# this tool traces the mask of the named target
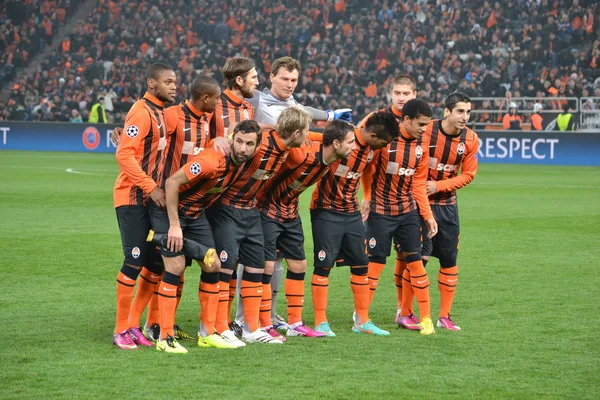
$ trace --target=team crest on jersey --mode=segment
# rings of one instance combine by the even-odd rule
[[[131,138],[134,138],[138,136],[139,132],[138,126],[132,125],[128,127],[127,126],[126,132],[127,136]]]
[[[201,167],[199,163],[197,162],[195,162],[191,164],[190,169],[190,173],[193,175],[198,175],[201,171]]]
[[[462,155],[464,152],[466,148],[464,142],[460,142],[457,147],[457,153],[458,155]]]
[[[320,261],[324,261],[326,257],[326,252],[323,250],[321,250],[318,254],[318,258]]]
[[[373,158],[374,152],[375,151],[371,150],[370,151],[368,154],[367,158],[367,162],[371,162]]]
[[[131,252],[132,256],[136,259],[140,257],[141,253],[139,247],[134,247]]]
[[[371,249],[375,248],[375,247],[377,243],[375,238],[373,237],[369,240],[368,244]]]
[[[415,150],[415,154],[417,159],[420,159],[423,153],[423,151],[420,145],[417,145],[416,149]]]
[[[219,257],[221,261],[222,262],[223,262],[227,261],[228,257],[228,253],[224,250],[220,253]]]

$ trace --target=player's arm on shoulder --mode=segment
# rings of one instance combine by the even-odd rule
[[[306,135],[306,140],[310,142],[317,142],[322,143],[323,141],[323,134],[319,132],[309,131],[308,131]],[[308,143],[308,145],[311,145],[313,143]]]
[[[155,182],[143,171],[136,157],[136,154],[145,138],[151,129],[151,118],[149,113],[142,107],[137,107],[129,112],[125,122],[123,135],[121,136],[119,145],[116,152],[116,159],[121,169],[130,180],[148,194],[154,190],[157,186]]]
[[[177,128],[178,123],[180,106],[172,106],[164,109],[164,114],[167,127],[167,137],[171,136],[175,132]]]
[[[303,106],[306,110],[311,116],[314,121],[322,121],[341,120],[347,122],[352,122],[352,109],[348,108],[339,109],[333,110],[319,110],[315,108],[307,106]]]
[[[426,185],[429,167],[429,158],[428,143],[422,144],[423,149],[423,153],[413,177],[413,185],[412,192],[418,206],[420,215],[426,220],[434,218],[430,206],[426,189]]]
[[[381,149],[374,151],[372,160],[367,165],[362,174],[361,179],[363,191],[363,201],[367,201],[370,202],[372,194],[371,192],[372,184],[375,172],[377,165],[380,161]]]
[[[476,175],[478,166],[478,159],[477,155],[479,150],[479,142],[477,137],[474,133],[473,138],[467,142],[464,156],[461,161],[460,174],[453,178],[435,182],[439,191],[448,192],[459,189],[471,183]]]

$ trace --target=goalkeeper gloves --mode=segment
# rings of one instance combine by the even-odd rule
[[[348,108],[343,108],[345,109],[327,110],[326,109],[327,117],[327,121],[336,120],[341,120],[347,122],[352,122],[352,109]]]

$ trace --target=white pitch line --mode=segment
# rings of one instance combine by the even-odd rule
[[[538,184],[516,183],[512,183],[490,182],[475,182],[474,186],[480,185],[491,186],[516,187],[542,188],[555,188],[578,189],[600,189],[600,185],[598,186],[582,185],[573,185],[551,184]]]

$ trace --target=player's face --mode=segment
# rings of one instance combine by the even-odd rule
[[[427,127],[431,120],[431,118],[422,115],[417,118],[411,119],[406,116],[403,120],[402,125],[407,133],[414,138],[420,138],[425,131]]]
[[[309,125],[307,124],[304,129],[295,131],[292,135],[293,137],[294,135],[294,140],[290,143],[289,147],[300,147],[305,142],[307,133],[309,129]]]
[[[446,119],[450,126],[454,127],[456,130],[460,130],[464,129],[466,125],[470,118],[472,105],[467,102],[458,102],[455,106],[452,111],[445,109]]]
[[[258,136],[256,132],[245,133],[240,131],[235,134],[232,143],[232,149],[231,156],[234,162],[239,165],[249,160],[254,154],[257,148],[257,144]]]
[[[336,159],[347,159],[355,148],[356,143],[354,131],[348,131],[346,135],[342,141],[334,140],[334,146],[336,146]]]
[[[200,111],[208,113],[211,113],[215,111],[221,92],[219,88],[209,95],[208,94],[203,96],[202,99],[202,103],[203,103],[199,109]]]
[[[391,90],[391,94],[392,104],[396,110],[401,111],[405,103],[410,100],[416,98],[416,91],[414,91],[411,85],[402,84],[398,84],[393,86]]]
[[[153,89],[157,98],[162,101],[167,102],[174,102],[176,95],[176,89],[177,91],[176,81],[177,79],[174,70],[169,70],[167,71],[163,71],[156,80],[152,79],[149,80],[149,88]]]
[[[276,75],[272,74],[270,75],[271,85],[272,83],[271,89],[272,93],[277,97],[281,99],[286,99],[293,95],[293,93],[298,83],[299,75],[299,71],[296,69],[290,72],[284,68],[279,68]]]
[[[244,98],[250,98],[254,97],[254,94],[259,82],[258,79],[258,75],[256,69],[252,68],[247,74],[245,78],[243,79],[243,83],[240,90]]]

